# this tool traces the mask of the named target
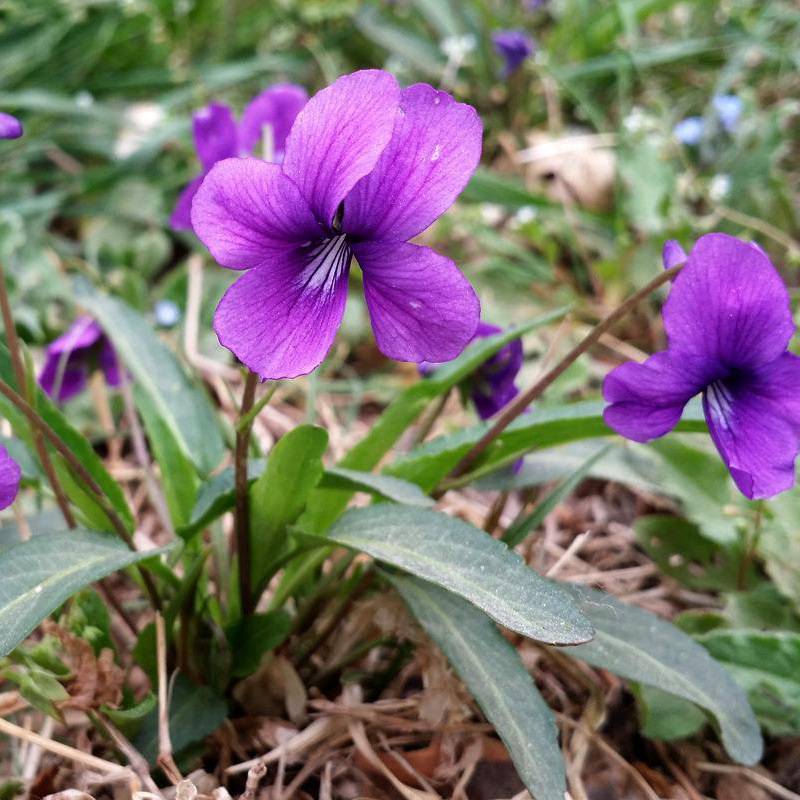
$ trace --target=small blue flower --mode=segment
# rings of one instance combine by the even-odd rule
[[[695,146],[699,144],[703,137],[705,132],[705,123],[702,117],[696,116],[691,116],[682,120],[675,125],[673,132],[676,138],[683,144],[689,146]]]
[[[724,130],[730,133],[736,129],[738,122],[743,110],[743,102],[737,95],[715,95],[712,100],[712,104],[715,111]]]
[[[181,312],[178,306],[172,300],[159,300],[155,305],[154,310],[154,314],[156,322],[160,327],[170,328],[176,325],[179,321],[181,317]]]
[[[504,78],[507,78],[519,68],[525,60],[536,51],[536,42],[521,30],[496,31],[492,36],[495,51],[503,58],[505,63],[503,73]]]

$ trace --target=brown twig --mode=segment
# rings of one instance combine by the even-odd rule
[[[157,612],[155,617],[156,637],[156,646],[158,689],[158,746],[159,752],[157,761],[169,780],[175,785],[181,782],[183,778],[174,761],[169,726],[169,706],[167,672],[166,634],[163,616]]]
[[[0,393],[8,399],[19,409],[32,425],[36,427],[67,462],[75,473],[92,493],[113,527],[115,532],[132,551],[137,551],[132,536],[101,488],[89,472],[50,426],[21,395],[16,392],[4,381],[0,378]],[[160,610],[161,604],[159,596],[151,576],[145,569],[138,568],[153,607]]]
[[[252,593],[252,585],[250,547],[250,527],[248,494],[249,488],[247,459],[252,425],[252,420],[237,430],[235,444],[235,498],[234,521],[236,546],[238,558],[240,603],[242,614],[247,616],[254,611],[254,599]],[[240,419],[246,419],[252,408],[259,376],[252,372],[248,372],[244,389],[240,411]]]
[[[34,398],[28,388],[28,383],[22,357],[19,339],[17,335],[9,300],[4,267],[0,261],[0,309],[2,313],[9,351],[19,391],[33,404]],[[73,529],[77,526],[66,494],[59,480],[40,431],[34,427],[33,432],[34,445],[42,467],[53,491],[56,501],[68,528]]]
[[[761,787],[782,800],[800,800],[800,795],[790,790],[771,779],[750,768],[734,765],[717,764],[705,762],[698,762],[693,765],[701,771],[720,774],[737,775]]]
[[[559,377],[606,332],[656,289],[676,276],[684,265],[679,265],[663,272],[631,296],[601,321],[568,353],[526,391],[522,393],[503,410],[490,429],[473,446],[458,463],[447,478],[451,479],[463,476],[492,443],[496,440],[517,417],[521,414]]]

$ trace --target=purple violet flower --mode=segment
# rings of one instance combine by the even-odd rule
[[[683,144],[689,146],[697,146],[701,141],[705,133],[705,122],[703,118],[698,116],[690,116],[678,122],[674,127],[673,132],[676,138]]]
[[[98,323],[87,316],[78,317],[67,331],[47,346],[45,364],[39,376],[39,384],[45,392],[59,402],[64,403],[82,391],[85,387],[92,370],[99,365],[109,386],[118,387],[121,383],[121,372],[115,350]]]
[[[715,95],[712,99],[712,104],[723,129],[729,133],[735,132],[738,122],[743,110],[743,102],[737,95]]]
[[[23,136],[23,127],[19,119],[8,113],[0,112],[0,139],[15,139]]]
[[[474,109],[427,85],[421,83],[402,90],[393,76],[380,70],[366,70],[344,76],[315,95],[301,111],[287,139],[282,167],[252,158],[231,158],[214,165],[194,199],[192,214],[193,229],[222,266],[246,271],[226,292],[216,310],[214,326],[220,342],[263,379],[289,378],[309,373],[321,363],[330,349],[345,310],[350,262],[354,256],[362,269],[365,297],[378,347],[390,358],[414,362],[451,360],[461,352],[477,328],[481,306],[472,287],[450,259],[408,241],[429,227],[455,200],[480,161],[482,125]]]
[[[0,444],[0,510],[4,509],[11,505],[15,499],[19,489],[21,478],[21,470],[16,461],[12,458],[4,447]]]
[[[629,362],[614,369],[605,379],[603,393],[609,404],[604,413],[606,423],[623,436],[642,443],[664,435],[675,427],[688,400],[702,391],[704,413],[713,440],[740,491],[750,499],[770,497],[795,485],[794,462],[800,448],[800,359],[786,350],[795,330],[787,289],[766,254],[758,246],[722,233],[710,233],[698,239],[682,271],[677,275],[662,312],[668,341],[667,349],[648,358],[643,364]]]
[[[260,155],[260,146],[263,140],[265,126],[269,125],[271,129],[272,162],[278,163],[282,161],[287,137],[297,115],[309,99],[304,88],[293,84],[279,84],[271,87],[255,97],[246,108],[238,126],[230,108],[226,104],[212,103],[194,114],[193,119],[195,147],[202,166],[202,172],[186,186],[180,195],[170,219],[171,226],[176,230],[192,230],[191,207],[193,199],[205,176],[215,163],[227,158],[253,154]]]
[[[518,69],[525,60],[534,53],[536,46],[534,40],[521,30],[507,30],[494,33],[492,37],[495,50],[505,61],[503,76],[507,78]]]
[[[523,348],[520,339],[515,339],[505,345],[489,359],[479,366],[477,370],[465,380],[464,387],[469,393],[481,420],[487,420],[508,404],[519,393],[515,381],[523,362]],[[502,328],[480,321],[472,340],[486,338],[502,332]],[[440,363],[422,362],[419,366],[419,370],[422,375],[429,375],[442,365]]]

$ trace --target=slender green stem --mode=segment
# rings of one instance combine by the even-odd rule
[[[63,457],[70,467],[91,492],[111,524],[115,532],[131,550],[136,550],[132,536],[101,488],[80,461],[49,425],[26,400],[4,381],[0,378],[0,393],[16,406],[34,427],[39,430],[59,454]],[[147,571],[139,567],[139,571],[152,604],[157,609],[161,609],[161,602],[151,576]]]
[[[421,444],[427,437],[444,409],[450,394],[450,389],[442,394],[438,401],[420,425],[418,430],[415,435],[413,443],[414,447]]]
[[[254,611],[254,600],[252,590],[249,504],[248,492],[249,488],[247,459],[252,425],[252,418],[245,424],[241,424],[247,418],[253,408],[255,393],[259,377],[254,373],[248,372],[245,384],[240,412],[240,421],[237,427],[235,446],[235,503],[234,516],[236,547],[238,556],[238,569],[240,604],[243,616],[249,616]]]
[[[268,390],[253,406],[245,415],[241,416],[236,425],[236,431],[239,432],[243,431],[251,426],[260,412],[268,405],[280,385],[280,382],[275,382]]]
[[[12,362],[18,389],[33,406],[35,400],[35,394],[27,378],[19,339],[17,335],[9,300],[4,267],[0,261],[0,307],[6,333],[7,343]],[[60,482],[40,431],[34,427],[32,432],[34,444],[38,457],[55,497],[57,504],[68,527],[73,530],[76,525],[66,494]]]
[[[661,272],[658,276],[636,292],[602,320],[569,352],[544,375],[506,407],[483,437],[469,450],[447,477],[453,479],[466,474],[484,452],[506,429],[523,412],[559,377],[583,354],[599,340],[601,336],[623,318],[636,306],[656,289],[676,276],[684,266],[682,264]],[[441,495],[441,491],[434,494]]]

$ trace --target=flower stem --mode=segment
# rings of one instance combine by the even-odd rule
[[[253,406],[258,379],[256,373],[248,372],[245,384],[240,411],[240,419],[237,425],[235,445],[235,508],[234,513],[236,548],[238,555],[238,566],[240,605],[243,616],[249,616],[254,609],[251,581],[250,527],[248,493],[249,489],[247,460],[253,417],[249,416]]]
[[[23,361],[19,339],[17,335],[9,300],[4,267],[0,261],[0,308],[6,333],[8,347],[18,388],[25,396],[29,403],[34,404],[34,393],[30,390],[29,383],[26,379],[26,372]],[[60,482],[40,431],[35,426],[32,432],[36,451],[43,469],[52,489],[58,506],[68,528],[73,529],[77,526],[66,495]]]
[[[2,379],[0,379],[0,393],[16,406],[28,420],[44,437],[65,460],[70,467],[92,493],[111,524],[115,532],[131,550],[136,550],[132,536],[101,488],[80,461],[58,435],[27,401]],[[147,571],[139,567],[139,571],[152,604],[157,609],[161,609],[161,602],[151,576]]]
[[[624,317],[636,306],[656,289],[676,276],[685,265],[682,264],[662,272],[655,278],[632,295],[602,320],[568,353],[526,391],[522,393],[502,411],[486,434],[468,451],[451,472],[447,479],[457,478],[464,475],[485,451],[506,429],[535,400],[583,354],[599,340],[602,335]]]

